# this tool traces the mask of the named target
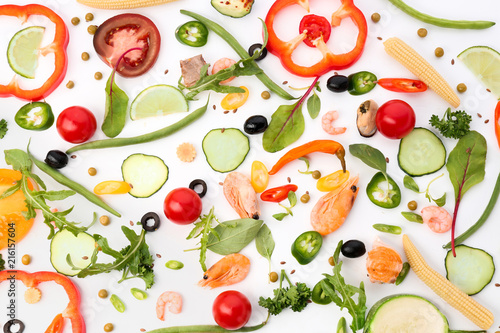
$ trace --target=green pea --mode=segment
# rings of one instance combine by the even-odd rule
[[[401,227],[397,226],[390,225],[384,224],[374,224],[373,227],[374,228],[379,231],[387,233],[396,234],[400,235],[402,231]]]
[[[131,288],[131,292],[134,297],[139,300],[143,300],[147,298],[148,296],[149,295],[145,292],[137,288]]]
[[[113,294],[112,294],[110,298],[110,301],[113,306],[118,312],[123,313],[125,310],[125,305],[123,302],[117,295]]]
[[[169,260],[171,261],[166,262],[165,266],[170,269],[175,270],[183,269],[184,265],[182,262],[174,260]]]
[[[396,279],[395,284],[398,285],[403,282],[403,281],[406,277],[410,269],[410,266],[408,262],[405,262],[397,278]]]

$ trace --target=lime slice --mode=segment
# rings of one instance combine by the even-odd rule
[[[495,95],[497,99],[500,98],[500,53],[489,47],[485,46],[474,46],[465,50],[457,56],[468,68],[468,69],[472,71],[481,82]]]
[[[169,85],[156,85],[147,88],[141,92],[139,94],[134,100],[131,105],[130,114],[130,119],[135,120],[149,117],[160,116],[178,112],[188,112],[188,104],[185,97],[179,89]]]
[[[38,50],[41,44],[43,37],[45,28],[40,26],[32,26],[19,31],[12,38],[9,43],[7,53],[8,62],[13,71],[22,76],[27,78],[34,79],[36,70],[38,63]]]

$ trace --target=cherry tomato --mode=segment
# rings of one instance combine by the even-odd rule
[[[165,215],[169,220],[177,224],[186,225],[184,224],[189,224],[197,220],[201,213],[202,209],[202,202],[198,194],[193,190],[184,187],[180,188],[177,188],[168,193],[164,201],[164,206],[163,206]]]
[[[287,184],[289,185],[286,185],[269,189],[262,193],[260,197],[262,201],[275,202],[280,202],[288,198],[288,193],[291,191],[295,192],[298,188],[297,185],[291,184]]]
[[[268,184],[269,180],[269,176],[268,171],[266,167],[262,162],[258,161],[254,161],[252,164],[251,169],[251,183],[256,193],[260,193],[264,191],[266,188]]]
[[[424,82],[417,80],[398,78],[383,78],[377,80],[378,85],[388,90],[396,92],[403,92],[407,93],[422,92],[427,90],[427,86]]]
[[[214,319],[218,325],[225,329],[234,330],[241,328],[247,323],[250,318],[252,310],[250,301],[248,299],[244,294],[234,290],[228,290],[218,295],[214,301],[212,311]]]
[[[247,88],[243,86],[239,86],[246,91],[243,93],[231,93],[226,95],[221,102],[221,107],[226,110],[233,110],[238,108],[245,104],[248,98],[249,94],[249,92]]]
[[[92,112],[85,108],[77,106],[73,106],[63,110],[57,119],[56,125],[59,135],[65,140],[72,143],[81,143],[90,139],[96,131],[97,125],[95,117]]]
[[[107,20],[99,26],[94,36],[93,43],[96,51],[101,59],[111,67],[114,68],[119,58],[128,50],[138,47],[143,50],[135,50],[128,53],[119,64],[117,71],[121,76],[128,77],[135,77],[141,75],[146,72],[153,66],[157,59],[160,48],[161,42],[160,34],[155,24],[148,18],[142,15],[129,13],[117,15]]]
[[[306,35],[308,36],[304,39],[304,43],[310,47],[315,47],[313,41],[320,37],[322,37],[325,43],[329,40],[331,32],[331,25],[329,21],[324,17],[312,14],[308,15],[305,15],[302,19],[299,26],[299,33],[303,33],[307,29]]]
[[[412,108],[409,104],[401,100],[390,100],[379,107],[376,116],[376,125],[378,130],[386,137],[392,139],[401,139],[410,133],[414,128],[416,119],[414,110]]]
[[[343,172],[343,170],[339,170],[335,172],[323,177],[318,180],[316,186],[319,191],[325,192],[329,192],[337,188],[349,179],[349,171]]]

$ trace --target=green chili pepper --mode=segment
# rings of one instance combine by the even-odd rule
[[[330,288],[334,288],[329,281],[325,277],[325,279],[319,281],[314,287],[312,291],[311,299],[314,303],[324,305],[328,304],[332,302],[332,299],[324,292],[323,287],[320,281],[324,281],[332,287]]]
[[[387,175],[381,172],[377,172],[373,177],[368,184],[366,188],[366,193],[371,202],[383,208],[393,208],[397,207],[400,203],[401,199],[401,192],[399,187],[393,179]]]
[[[347,325],[346,321],[344,317],[341,317],[338,323],[337,328],[337,333],[347,333]]]
[[[409,6],[401,0],[389,0],[392,4],[407,14],[420,21],[434,25],[446,28],[463,29],[485,29],[495,25],[495,22],[487,21],[477,21],[455,20],[444,19],[431,16],[427,14],[420,12]]]
[[[183,268],[184,266],[185,265],[181,262],[176,260],[170,260],[164,265],[168,268],[174,270],[178,270]]]
[[[123,313],[125,310],[125,305],[123,302],[117,295],[113,294],[112,294],[110,298],[110,301],[113,306],[118,312]]]
[[[137,288],[131,288],[131,290],[130,290],[132,294],[136,299],[141,300],[147,299],[148,295],[146,292],[141,290]]]
[[[194,111],[179,121],[171,125],[153,132],[133,137],[125,138],[117,138],[94,141],[74,146],[65,153],[70,154],[77,151],[92,149],[99,149],[115,147],[119,147],[138,144],[154,141],[168,136],[182,129],[198,119],[205,114],[208,104],[208,99],[207,104]]]
[[[401,227],[392,225],[382,224],[374,224],[373,227],[374,228],[379,231],[387,233],[395,234],[399,235],[402,231]]]
[[[45,130],[51,127],[54,122],[54,115],[50,106],[50,105],[44,102],[32,102],[25,105],[16,113],[15,118],[15,122],[21,127],[25,129],[30,130],[40,131]]]
[[[209,33],[207,27],[203,23],[196,21],[190,21],[181,25],[176,29],[175,33],[176,39],[180,42],[189,46],[196,47],[200,47],[206,44],[208,39],[208,35]]]
[[[361,95],[367,93],[373,89],[376,85],[377,77],[373,73],[365,71],[361,71],[348,76],[348,92],[352,95]]]
[[[403,263],[403,266],[397,278],[396,279],[395,284],[398,285],[402,283],[406,277],[409,272],[410,268],[410,266],[408,262],[404,262],[406,263]]]
[[[190,11],[184,10],[180,10],[181,13],[192,17],[204,24],[208,28],[218,35],[230,45],[242,59],[248,58],[248,54],[247,50],[243,48],[239,42],[226,30],[218,24],[210,20],[205,17]],[[270,79],[264,72],[255,75],[268,89],[275,93],[279,96],[285,99],[290,100],[295,99],[295,98]],[[253,60],[253,65],[260,69],[260,67]]]
[[[292,245],[291,250],[292,254],[297,260],[299,264],[304,265],[309,263],[318,255],[320,248],[321,250],[323,240],[321,234],[315,231],[307,231],[298,236]]]

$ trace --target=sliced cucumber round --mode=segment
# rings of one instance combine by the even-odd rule
[[[133,154],[126,158],[122,165],[122,176],[124,181],[132,185],[132,190],[128,193],[135,197],[144,198],[149,197],[158,191],[168,179],[169,170],[161,158],[152,155],[138,154]]]
[[[447,253],[445,260],[445,265],[447,273],[446,278],[461,290],[470,295],[478,294],[484,287],[490,283],[495,271],[495,267],[492,256],[483,250],[463,245],[459,245],[455,247],[456,257],[454,257],[451,250]]]
[[[80,270],[89,266],[91,262],[91,258],[95,248],[95,242],[94,238],[85,232],[80,232],[77,237],[71,232],[65,229],[63,229],[55,234],[51,241],[50,250],[51,252],[50,257],[51,263],[55,270],[60,273],[69,276],[74,276],[78,274]],[[81,269],[74,269],[68,264],[67,259],[68,254],[70,257],[72,264]]]
[[[245,16],[249,14],[253,6],[254,0],[223,0],[225,1],[217,0],[211,0],[212,6],[221,14],[235,18],[239,18]]]
[[[431,131],[425,128],[415,128],[412,132],[405,137],[401,139],[399,147],[398,158],[398,164],[403,171],[409,175],[414,177],[433,173],[444,167],[446,160],[446,150],[440,139]]]
[[[219,128],[210,131],[204,138],[202,144],[204,154],[208,163],[212,168],[214,170],[223,173],[235,170],[244,160],[249,151],[250,146],[248,137],[242,133],[239,129],[233,128],[229,128],[223,129]]]

